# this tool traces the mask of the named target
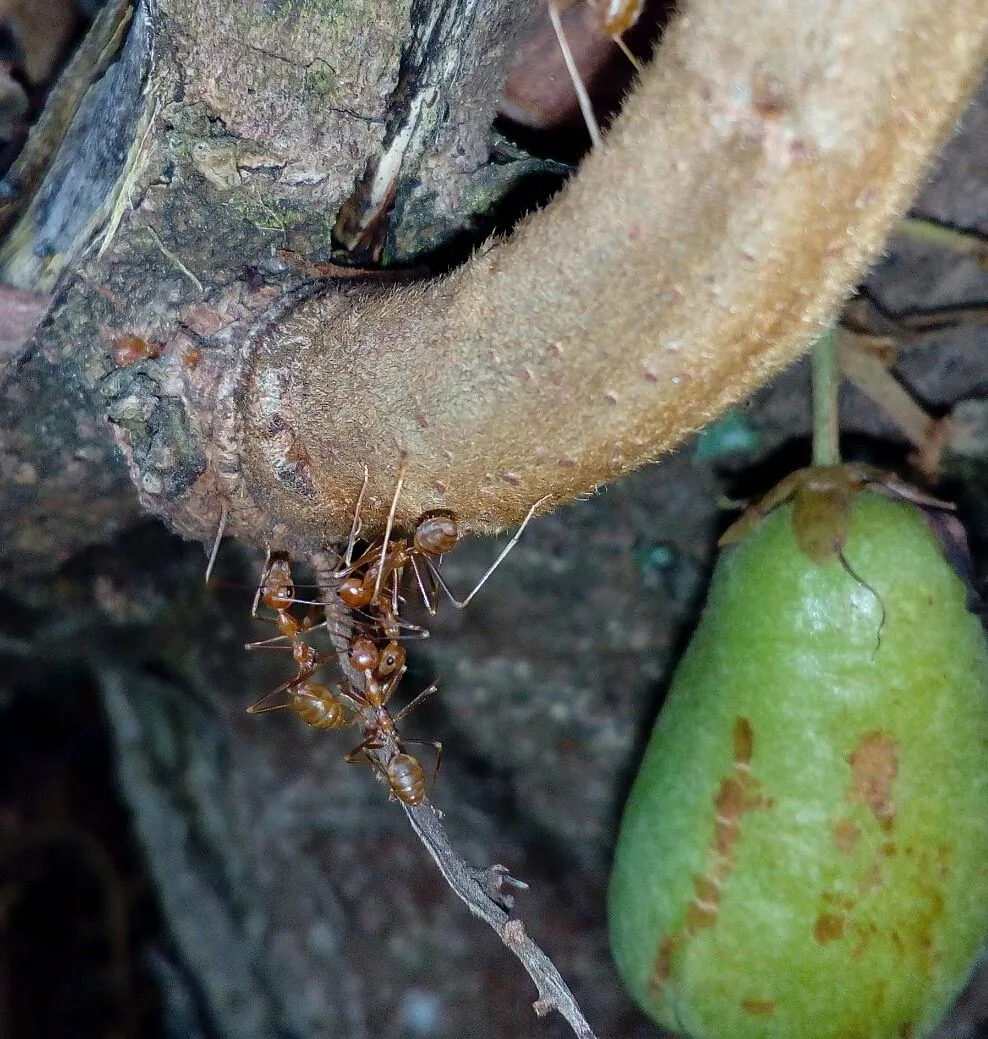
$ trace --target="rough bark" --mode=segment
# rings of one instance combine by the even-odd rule
[[[0,259],[3,280],[20,289],[53,294],[48,313],[34,339],[11,346],[0,360],[6,397],[2,427],[4,565],[8,573],[51,568],[86,544],[107,540],[138,512],[127,471],[151,502],[180,497],[204,470],[203,413],[186,413],[177,392],[176,370],[191,369],[218,339],[237,340],[249,315],[310,277],[276,255],[282,249],[316,261],[331,256],[334,224],[348,201],[351,221],[373,223],[383,163],[385,192],[400,180],[414,185],[402,197],[430,232],[426,245],[459,229],[513,170],[484,161],[497,88],[526,9],[495,2],[436,5],[301,3],[251,5],[170,0],[151,5],[117,0],[109,5],[55,93],[40,126],[8,178],[21,190],[14,200],[0,204],[6,244]],[[153,344],[144,354],[131,346],[140,339]],[[389,249],[413,249],[407,235]],[[125,463],[114,440],[128,447]]]

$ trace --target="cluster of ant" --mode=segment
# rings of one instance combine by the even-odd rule
[[[407,805],[419,805],[426,799],[426,772],[420,761],[407,751],[405,743],[425,743],[435,749],[434,784],[442,757],[441,742],[401,739],[397,724],[438,688],[434,682],[393,716],[387,707],[406,672],[406,654],[400,639],[426,637],[429,631],[402,618],[403,599],[401,588],[406,571],[410,568],[425,606],[434,615],[440,590],[456,608],[465,608],[514,546],[544,498],[532,507],[521,526],[466,598],[457,601],[439,572],[442,559],[459,541],[462,533],[454,512],[433,510],[422,515],[415,523],[409,538],[391,537],[403,478],[400,474],[383,536],[356,551],[360,526],[360,509],[367,484],[367,473],[355,507],[350,537],[338,567],[327,575],[322,599],[297,599],[289,554],[282,552],[269,553],[251,614],[274,622],[279,634],[272,638],[248,644],[247,649],[280,648],[292,650],[298,673],[247,709],[254,714],[290,707],[306,724],[319,729],[339,729],[356,723],[362,727],[362,740],[345,756],[348,763],[367,759],[385,779],[393,796]],[[344,677],[332,688],[314,678],[336,656],[338,652],[319,654],[308,637],[330,625],[343,611],[347,616]],[[309,608],[302,618],[291,611],[300,604]],[[271,613],[258,614],[260,603]]]

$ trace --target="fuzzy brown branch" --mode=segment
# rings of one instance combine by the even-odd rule
[[[684,6],[606,143],[552,207],[446,279],[408,288],[335,287],[278,318],[244,346],[237,369],[228,368],[219,399],[220,491],[232,502],[231,528],[299,545],[342,537],[366,463],[372,474],[364,518],[381,523],[402,457],[408,465],[398,524],[408,525],[426,508],[451,507],[473,529],[517,523],[533,500],[548,492],[564,500],[658,456],[799,354],[826,324],[881,245],[892,219],[905,208],[979,73],[988,37],[988,9],[977,0],[932,6],[902,0],[740,5],[694,0]]]

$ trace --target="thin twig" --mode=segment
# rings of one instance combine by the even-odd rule
[[[541,1017],[555,1009],[563,1015],[579,1039],[595,1039],[595,1034],[582,1013],[576,1000],[551,960],[528,934],[522,921],[511,917],[508,911],[513,906],[513,897],[500,889],[505,885],[520,887],[525,886],[510,875],[504,867],[496,865],[482,871],[472,870],[453,848],[437,811],[430,803],[418,806],[402,805],[413,829],[439,868],[449,886],[466,905],[472,914],[485,921],[499,936],[508,949],[518,958],[536,986],[539,998],[532,1004],[536,1014]]]
[[[482,869],[471,868],[452,846],[438,811],[427,800],[416,807],[401,802],[412,828],[438,867],[450,888],[466,905],[472,914],[485,921],[519,960],[535,984],[539,996],[532,1007],[540,1018],[555,1009],[567,1020],[578,1039],[597,1039],[576,1000],[553,963],[529,935],[522,921],[509,915],[515,899],[504,887],[524,888],[528,886],[511,876],[506,867],[495,865]],[[328,630],[343,673],[358,688],[362,683],[361,675],[350,665],[347,647],[353,624],[351,614],[335,592],[340,581],[332,576],[339,564],[339,558],[325,554],[313,557],[311,563],[324,602]],[[369,748],[364,752],[375,762],[378,774],[384,776],[393,747]],[[354,709],[362,721],[373,722],[373,709],[354,700]]]

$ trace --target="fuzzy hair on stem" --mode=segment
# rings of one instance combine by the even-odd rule
[[[466,529],[493,530],[517,523],[537,498],[570,499],[659,456],[802,353],[821,332],[880,248],[891,223],[906,207],[978,77],[988,42],[988,8],[977,0],[930,6],[902,0],[833,0],[816,4],[687,0],[605,141],[548,209],[529,217],[508,240],[490,243],[448,277],[413,285],[335,284],[287,310],[247,340],[226,384],[236,407],[220,401],[215,413],[230,415],[224,460],[233,532],[282,541],[299,551],[345,537],[365,464],[371,473],[363,514],[368,535],[383,526],[402,458],[407,471],[395,527],[402,528],[431,508],[454,509]]]

